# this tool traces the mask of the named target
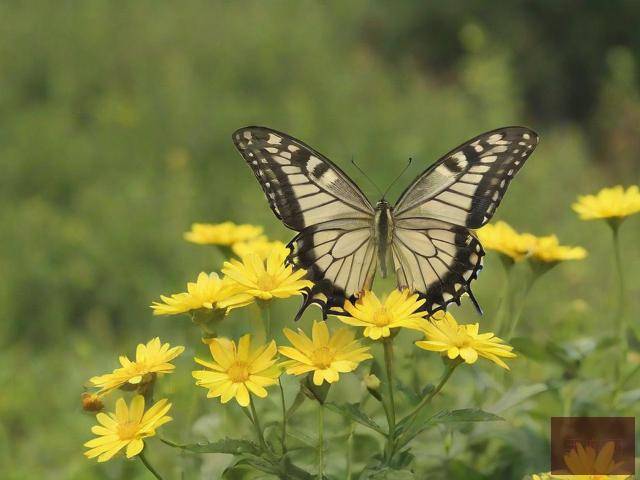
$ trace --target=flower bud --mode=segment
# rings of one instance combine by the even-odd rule
[[[382,397],[379,390],[380,390],[381,382],[379,378],[374,374],[369,374],[364,377],[363,382],[369,393],[375,398],[379,401],[382,401]]]
[[[96,393],[83,392],[81,395],[81,401],[83,410],[87,412],[97,413],[104,409],[104,405],[100,397]]]

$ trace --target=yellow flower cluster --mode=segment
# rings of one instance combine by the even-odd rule
[[[640,190],[638,186],[631,186],[626,190],[619,185],[614,187],[601,189],[597,194],[591,195],[579,196],[577,201],[572,206],[573,210],[579,215],[582,220],[623,218],[631,215],[640,212]]]
[[[281,242],[268,240],[265,236],[260,236],[261,228],[248,225],[237,226],[229,222],[218,225],[210,225],[203,231],[214,231],[219,233],[218,240],[198,243],[206,243],[231,244],[234,252],[239,255],[240,260],[233,259],[224,263],[222,270],[224,277],[219,277],[217,273],[201,272],[196,281],[187,283],[187,291],[161,297],[161,301],[151,305],[155,315],[171,315],[185,313],[194,314],[203,309],[218,312],[222,318],[232,309],[242,307],[257,301],[266,301],[276,298],[285,298],[302,294],[303,290],[310,288],[313,284],[304,278],[306,271],[302,269],[295,270],[285,262],[290,250]],[[193,224],[199,226],[198,232],[203,232],[202,224]],[[206,238],[215,238],[213,234]]]
[[[444,354],[451,360],[460,358],[469,365],[475,363],[479,357],[483,357],[508,370],[509,368],[500,357],[507,358],[514,358],[513,347],[504,343],[502,339],[489,332],[479,334],[479,323],[464,325],[459,325],[450,313],[433,316],[431,321],[423,323],[423,331],[425,335],[425,340],[415,342],[417,346],[423,349]]]
[[[83,407],[88,412],[98,412],[96,416],[98,423],[91,430],[97,437],[83,444],[88,448],[84,455],[89,458],[97,457],[98,463],[109,460],[124,448],[126,456],[130,458],[141,453],[144,447],[144,438],[155,435],[155,430],[172,419],[167,414],[171,406],[167,399],[161,399],[145,411],[145,396],[151,397],[156,379],[160,375],[172,372],[175,367],[170,362],[184,351],[184,346],[171,347],[167,342],[163,344],[157,337],[144,344],[138,344],[134,362],[124,355],[119,358],[121,366],[111,373],[91,378],[90,382],[100,390],[96,393],[86,392],[82,395]],[[116,400],[114,413],[104,413],[100,411],[104,408],[102,397],[117,388],[137,391],[129,404],[121,397]]]
[[[476,231],[479,240],[486,249],[496,251],[515,261],[526,259],[535,260],[546,263],[553,263],[568,260],[577,260],[584,259],[588,253],[581,247],[572,247],[560,245],[557,236],[553,235],[538,237],[528,233],[517,233],[507,222],[499,221],[494,224],[488,224]]]

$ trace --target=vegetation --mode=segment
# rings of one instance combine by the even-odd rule
[[[377,195],[348,163],[353,157],[378,185],[387,185],[413,156],[412,168],[390,193],[397,195],[410,178],[461,141],[498,126],[523,124],[539,132],[542,141],[508,192],[495,218],[539,236],[556,234],[563,244],[583,246],[589,254],[584,260],[561,263],[539,278],[523,300],[530,273],[530,262],[517,262],[509,272],[509,291],[500,255],[490,251],[474,290],[486,313],[479,319],[469,301],[451,311],[460,324],[480,322],[481,332],[520,317],[510,342],[518,355],[507,374],[489,362],[461,366],[429,407],[431,413],[473,406],[504,419],[488,423],[442,422],[416,438],[416,478],[517,478],[548,470],[548,417],[562,415],[638,415],[640,268],[638,215],[625,221],[617,232],[626,291],[620,304],[612,234],[606,222],[583,222],[571,208],[577,197],[609,186],[638,184],[640,96],[638,86],[637,5],[622,1],[597,8],[594,2],[571,10],[543,0],[534,6],[498,1],[488,12],[484,2],[449,2],[446,8],[433,2],[256,2],[55,2],[1,3],[0,73],[0,268],[5,279],[0,285],[0,387],[0,460],[4,478],[99,479],[151,478],[141,462],[115,459],[100,465],[82,456],[95,416],[83,412],[79,399],[90,378],[116,367],[119,354],[133,355],[136,345],[155,338],[186,348],[155,393],[171,400],[173,421],[161,427],[163,437],[180,444],[253,437],[253,429],[239,409],[224,409],[193,384],[193,357],[207,354],[200,330],[185,317],[153,316],[149,305],[168,292],[179,292],[202,271],[219,271],[231,253],[182,241],[192,222],[233,222],[261,225],[270,238],[287,241],[292,235],[273,217],[252,175],[234,149],[229,135],[240,126],[258,124],[286,131],[318,148],[356,178],[372,198]],[[218,478],[232,457],[223,453],[191,454],[149,438],[147,459],[168,478]],[[409,406],[413,396],[438,379],[442,366],[439,356],[412,346],[416,334],[403,331],[397,338],[396,374],[407,393],[399,401]],[[325,412],[326,442],[352,446],[354,472],[361,470],[384,445],[362,425],[354,426],[336,412]],[[308,333],[319,314],[311,309],[297,326],[292,325],[297,299],[276,301],[271,311],[278,345],[285,342],[281,329],[300,327]],[[361,384],[369,366],[343,377],[327,398],[356,402],[370,395]],[[290,426],[300,442],[317,443],[314,404],[305,401]],[[224,334],[238,340],[258,312],[248,307],[233,311],[221,325]],[[344,478],[345,449],[334,448],[323,461],[331,478]],[[257,405],[265,425],[278,420],[280,402],[275,391]],[[284,387],[293,402],[298,381],[288,375]],[[239,469],[225,478],[256,478],[254,471]],[[393,284],[378,281],[376,291],[389,293]],[[371,342],[374,357],[382,364],[383,350]],[[560,17],[572,24],[569,30],[550,22]],[[505,290],[513,303],[505,314]],[[385,426],[384,413],[372,419]]]

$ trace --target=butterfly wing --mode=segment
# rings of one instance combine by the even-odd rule
[[[238,130],[232,136],[235,145],[256,176],[275,215],[288,227],[300,233],[288,244],[291,251],[287,261],[291,264],[307,270],[307,278],[314,283],[314,288],[304,293],[304,302],[296,318],[312,303],[320,305],[325,316],[331,307],[342,306],[346,298],[351,298],[362,289],[370,288],[376,265],[375,244],[373,238],[374,210],[367,198],[342,170],[325,157],[302,142],[286,134],[264,127],[246,127]]]
[[[431,313],[446,308],[449,303],[460,303],[461,295],[468,293],[476,305],[469,285],[482,268],[483,248],[469,229],[479,228],[490,220],[503,197],[510,182],[537,145],[538,135],[525,127],[506,127],[479,135],[449,152],[425,171],[403,192],[393,210],[394,230],[392,253],[399,287],[411,288],[427,300],[424,307]]]

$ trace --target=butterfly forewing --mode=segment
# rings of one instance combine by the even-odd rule
[[[520,169],[537,144],[538,138],[536,133],[524,127],[507,127],[479,135],[449,152],[420,175],[403,193],[394,207],[395,218],[433,218],[469,228],[478,228],[489,221],[502,199],[511,180]]]
[[[373,239],[374,210],[367,198],[344,172],[325,157],[300,141],[285,134],[263,127],[246,127],[233,133],[233,141],[260,183],[274,213],[288,227],[300,233],[287,245],[292,250],[287,262],[307,270],[307,278],[314,283],[314,287],[305,293],[305,300],[297,317],[312,303],[320,304],[325,316],[332,307],[342,306],[346,298],[351,298],[362,289],[371,287],[376,264],[375,245]]]

